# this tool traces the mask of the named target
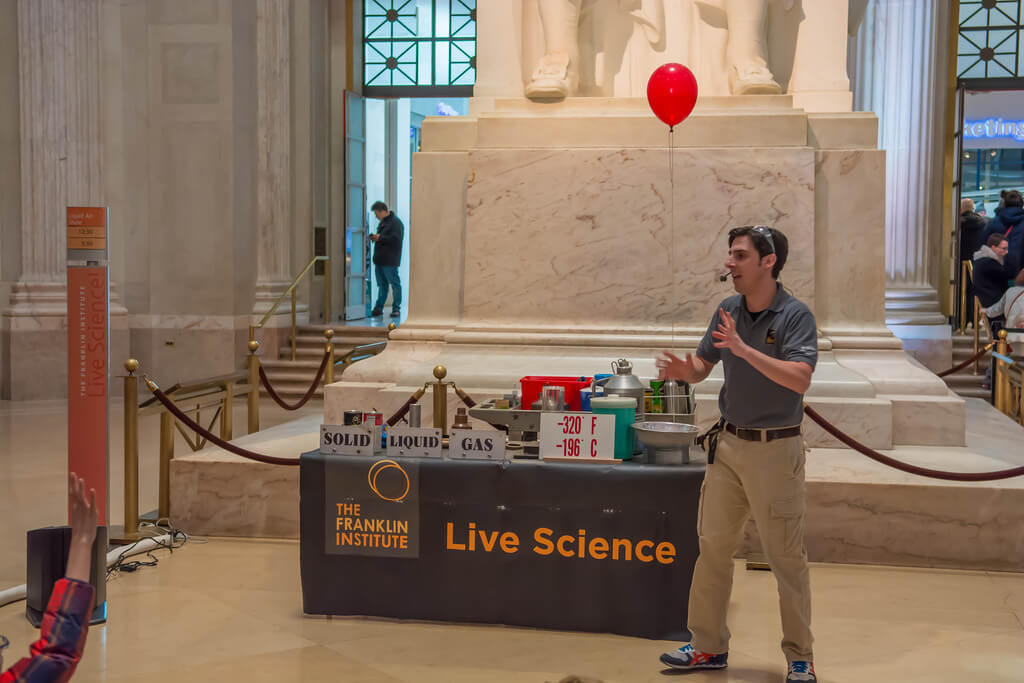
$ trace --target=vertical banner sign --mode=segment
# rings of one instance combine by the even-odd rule
[[[105,207],[67,207],[68,365],[68,468],[85,480],[88,487],[96,490],[100,526],[108,524],[108,401],[109,329],[107,237],[107,211]]]

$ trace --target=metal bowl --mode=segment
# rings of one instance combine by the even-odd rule
[[[657,421],[635,422],[632,427],[637,438],[647,451],[648,461],[658,464],[683,464],[689,462],[689,446],[693,444],[699,432],[698,428],[692,425],[680,423]]]

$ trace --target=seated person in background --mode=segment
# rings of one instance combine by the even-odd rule
[[[974,255],[973,266],[973,288],[982,308],[986,309],[994,305],[1003,295],[1008,288],[1008,277],[1004,262],[1008,249],[1008,240],[998,232],[988,235],[986,242]],[[993,327],[993,333],[1001,329],[1002,317],[994,317],[989,315],[990,323]]]
[[[0,683],[64,683],[70,679],[83,653],[89,622],[93,609],[94,589],[90,582],[92,550],[97,528],[96,491],[90,488],[88,501],[85,494],[85,483],[72,472],[69,476],[72,508],[71,520],[72,536],[65,577],[55,584],[42,622],[40,639],[30,646],[31,656],[20,660],[0,675]]]
[[[1005,318],[1005,327],[1012,329],[1024,329],[1024,268],[1016,276],[1014,283],[995,304],[985,309],[985,313],[991,318]],[[1007,339],[1010,343],[1024,342],[1024,333],[1009,333]],[[1018,351],[1022,350],[1018,347]]]

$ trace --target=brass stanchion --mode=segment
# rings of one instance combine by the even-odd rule
[[[1009,410],[1009,397],[1010,393],[1009,378],[1009,367],[1003,359],[995,358],[995,371],[993,380],[995,384],[994,401],[995,408],[1004,414],[1008,414]],[[1000,330],[996,336],[998,339],[996,347],[997,352],[1004,356],[1008,356],[1008,351],[1007,334],[1006,330]]]
[[[235,385],[235,381],[229,381],[224,384],[225,395],[222,401],[221,415],[220,436],[223,439],[229,441],[233,438],[233,401]]]
[[[976,296],[974,301],[973,322],[973,352],[976,356],[980,350],[980,312],[979,303]],[[973,365],[973,374],[976,376],[980,374],[980,359],[976,358]]]
[[[443,365],[439,365],[434,368],[433,373],[437,381],[429,384],[433,387],[433,427],[441,430],[443,436],[447,436],[447,392],[448,384],[442,380],[446,377],[447,371]]]
[[[169,519],[170,515],[169,474],[170,462],[173,458],[174,452],[174,416],[165,410],[160,413],[160,441],[159,464],[159,490],[158,519]]]
[[[324,335],[327,340],[325,351],[328,355],[328,360],[325,372],[325,377],[324,382],[325,386],[334,382],[334,367],[335,363],[334,348],[332,341],[334,333],[333,329],[328,329],[324,331]]]
[[[324,279],[324,322],[328,324],[331,320],[330,293],[330,267],[331,263],[329,258],[325,258]]]
[[[119,531],[115,526],[111,528],[110,541],[116,543],[132,543],[143,537],[139,532],[138,490],[138,377],[134,374],[140,365],[136,359],[129,359],[123,364],[128,373],[123,379],[124,421],[124,525]]]
[[[1018,411],[1018,420],[1022,427],[1024,424],[1024,368],[1021,369],[1020,386]]]
[[[960,294],[960,324],[959,333],[964,334],[966,330],[967,318],[967,267],[968,261],[961,261]]]
[[[296,358],[297,333],[296,318],[297,293],[295,288],[293,288],[291,294],[291,360],[295,362]]]
[[[249,378],[248,411],[248,433],[252,434],[259,431],[259,390],[260,386],[259,369],[259,360],[257,353],[260,346],[259,342],[254,339],[249,341],[248,346],[250,354],[248,361]]]

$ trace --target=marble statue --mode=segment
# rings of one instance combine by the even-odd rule
[[[580,26],[581,14],[593,9],[593,4],[582,0],[536,0],[542,31],[544,52],[525,87],[525,95],[530,98],[561,98],[578,94],[580,78],[581,54]],[[765,29],[767,0],[721,0],[717,3],[696,1],[697,10],[722,13],[728,28],[725,58],[729,89],[733,95],[779,94],[782,90],[769,68]],[[628,18],[642,33],[648,44],[653,48],[664,44],[666,33],[682,27],[665,24],[665,0],[616,0],[619,25]],[[783,0],[787,10],[794,0]]]

